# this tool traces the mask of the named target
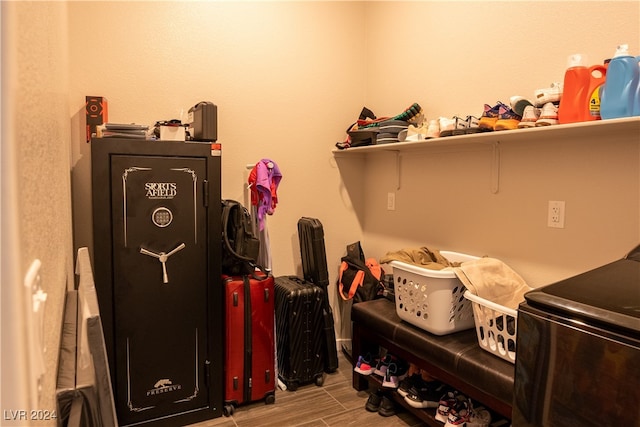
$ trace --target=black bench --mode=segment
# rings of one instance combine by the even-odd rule
[[[358,356],[375,350],[380,346],[402,359],[415,364],[441,381],[455,388],[476,402],[480,402],[485,406],[511,420],[514,380],[514,365],[493,355],[479,347],[475,329],[458,332],[442,336],[436,336],[401,320],[397,315],[394,303],[385,298],[354,304],[351,315],[353,323],[352,349],[353,363],[357,362]],[[353,372],[353,387],[357,390],[366,390],[370,385],[370,378]],[[433,419],[433,415],[423,410],[414,410],[406,405],[405,406],[429,424],[440,426],[443,425]],[[403,399],[398,395],[395,400],[403,404]]]

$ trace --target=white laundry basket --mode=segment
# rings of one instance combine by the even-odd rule
[[[463,296],[472,302],[477,336],[480,347],[485,350],[512,363],[515,363],[516,351],[517,311],[497,304],[466,291]]]
[[[433,270],[398,261],[391,261],[390,264],[393,268],[396,309],[398,316],[403,320],[436,335],[443,335],[467,329],[474,327],[473,311],[471,306],[471,302],[464,298],[464,293],[466,289],[457,277],[450,266],[441,270]],[[450,251],[440,251],[441,255],[451,262],[464,262],[478,259],[478,257]]]

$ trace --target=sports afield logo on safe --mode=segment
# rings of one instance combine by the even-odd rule
[[[161,182],[146,182],[145,185],[146,197],[150,199],[170,199],[174,198],[177,194],[177,183]]]
[[[166,393],[181,390],[181,384],[173,384],[170,379],[159,379],[155,384],[153,388],[147,391],[147,396],[152,396]]]

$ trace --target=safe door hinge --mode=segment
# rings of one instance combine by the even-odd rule
[[[203,203],[204,207],[208,207],[209,201],[209,182],[208,180],[204,180],[203,183],[203,199],[204,197]]]

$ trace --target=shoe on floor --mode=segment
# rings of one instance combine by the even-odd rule
[[[448,417],[444,427],[465,427],[469,421],[472,410],[471,402],[464,396],[459,394],[456,398],[454,405],[449,408]]]
[[[481,116],[479,121],[478,126],[481,131],[491,131],[495,130],[495,124],[499,117],[499,110],[501,106],[506,107],[502,102],[498,101],[496,105],[492,107],[488,104],[484,104],[484,110]]]
[[[450,410],[445,427],[488,427],[491,422],[491,415],[485,408],[481,407],[477,409],[474,408],[471,401],[466,399],[462,399],[457,401],[455,405]]]
[[[538,89],[534,91],[534,101],[536,107],[541,107],[545,104],[550,102],[553,103],[559,103],[562,97],[563,91],[563,87],[562,83],[554,82],[548,88]]]
[[[433,408],[437,408],[439,405],[439,401],[445,386],[438,381],[426,381],[422,380],[416,382],[405,397],[405,401],[411,406],[418,409]]]
[[[406,377],[408,370],[408,364],[400,360],[395,361],[397,362],[391,362],[388,367],[382,383],[382,387],[397,389],[399,386],[400,381]]]
[[[451,409],[457,402],[459,398],[467,399],[456,390],[448,390],[440,397],[438,405],[435,416],[435,419],[443,423],[447,423],[449,413]]]
[[[376,412],[379,410],[383,397],[383,396],[380,390],[370,394],[365,406],[365,409],[370,412]]]
[[[419,373],[415,373],[407,377],[400,382],[397,391],[402,397],[406,397],[413,385],[419,381],[422,381],[421,375]]]
[[[540,115],[534,126],[545,126],[554,125],[558,124],[558,107],[553,103],[550,102],[543,105]]]
[[[522,119],[518,125],[518,128],[524,128],[535,127],[536,123],[539,118],[541,113],[540,109],[530,105],[525,108],[522,117]]]
[[[495,131],[510,130],[517,129],[519,124],[522,117],[514,112],[511,108],[503,105],[499,107],[499,117],[495,123],[494,129]]]
[[[379,415],[386,417],[392,416],[396,414],[395,408],[395,404],[393,402],[389,397],[385,396],[383,396],[381,401],[380,406],[378,411]]]
[[[354,366],[354,371],[359,373],[363,375],[369,375],[374,372],[374,368],[372,365],[374,360],[370,353],[365,356],[360,355],[357,362],[355,368]]]
[[[380,358],[375,368],[373,373],[380,376],[384,377],[390,363],[395,361],[396,359],[395,357],[390,354],[387,353],[384,357]]]
[[[491,415],[489,411],[483,407],[479,407],[477,408],[473,408],[465,427],[487,427],[491,424],[492,419]]]

